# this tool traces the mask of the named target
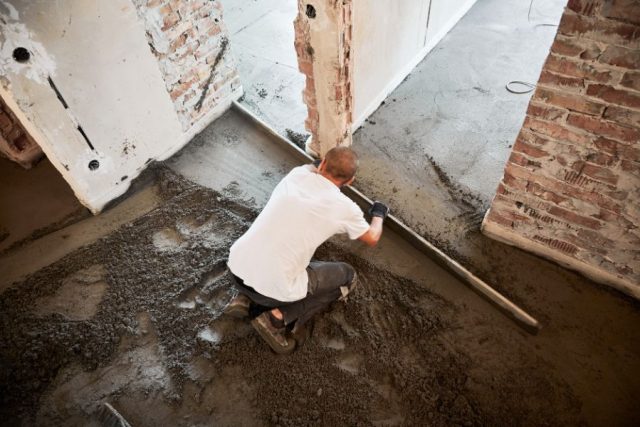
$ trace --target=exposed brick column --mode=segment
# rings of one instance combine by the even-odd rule
[[[222,3],[218,0],[133,0],[138,12],[144,23],[150,46],[158,61],[166,86],[184,130],[186,131],[222,104],[242,95],[242,89],[234,60],[230,53],[227,30],[222,20]]]
[[[536,92],[531,99],[523,127],[515,143],[491,207],[483,223],[483,232],[490,236],[550,258],[640,299],[640,2],[632,0],[569,0],[550,53],[541,73]]]
[[[298,58],[300,71],[306,75],[306,85],[302,96],[308,108],[308,117],[304,125],[312,136],[306,148],[322,156],[333,147],[340,145],[351,145],[352,103],[351,76],[352,4],[351,0],[298,0],[298,15],[294,23],[295,29],[295,45]]]
[[[4,102],[0,98],[0,153],[11,160],[18,163],[26,169],[30,168],[44,155],[40,147],[27,132],[19,121]]]

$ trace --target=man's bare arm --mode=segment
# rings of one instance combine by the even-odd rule
[[[362,235],[357,239],[368,245],[374,247],[378,242],[382,234],[383,224],[383,218],[379,217],[373,217],[369,229]]]

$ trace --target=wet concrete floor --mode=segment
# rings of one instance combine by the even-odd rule
[[[424,83],[447,71],[419,67],[354,136],[354,145],[362,158],[362,169],[355,185],[371,197],[387,201],[397,216],[537,317],[543,328],[536,337],[526,333],[463,285],[389,231],[374,250],[336,237],[319,251],[318,258],[347,260],[356,266],[362,278],[358,294],[317,319],[313,335],[293,356],[276,357],[245,322],[227,319],[220,312],[233,292],[223,263],[230,243],[246,228],[267,199],[272,187],[296,163],[258,128],[234,111],[228,112],[167,163],[152,170],[153,179],[103,215],[84,220],[0,256],[0,416],[9,425],[93,425],[100,403],[108,401],[135,425],[640,425],[636,396],[640,395],[640,308],[637,302],[548,262],[485,238],[479,232],[479,224],[502,169],[488,168],[508,154],[509,132],[516,132],[527,100],[498,93],[503,80],[534,78],[537,73],[493,77],[485,81],[479,66],[460,71],[477,83],[454,96]],[[532,55],[531,37],[548,29],[533,26],[541,19],[555,16],[544,1],[535,2],[533,22],[526,21],[526,5],[507,7],[490,16],[482,7],[510,2],[479,2],[459,25],[466,37],[513,38],[508,48],[522,56]],[[499,120],[483,131],[483,121],[455,119],[463,111],[452,99],[482,107]],[[517,16],[519,26],[505,27],[492,17]],[[443,64],[454,59],[436,48],[431,57]],[[494,66],[508,70],[512,56],[505,55]],[[442,135],[448,121],[461,138]],[[442,44],[457,40],[456,28]],[[483,146],[498,141],[485,155]],[[458,141],[446,148],[440,141]],[[256,101],[264,101],[257,88]]]
[[[224,264],[229,245],[248,226],[266,200],[269,189],[295,162],[278,154],[282,150],[241,115],[231,110],[173,159],[153,169],[154,178],[148,185],[159,202],[100,238],[71,249],[57,261],[12,284],[0,294],[1,417],[14,425],[92,425],[101,402],[108,401],[135,425],[453,425],[576,425],[634,425],[638,423],[635,398],[640,370],[637,323],[640,319],[638,304],[546,262],[501,245],[485,251],[478,272],[512,294],[544,324],[537,337],[527,334],[463,285],[388,231],[378,247],[372,250],[337,237],[316,254],[321,259],[343,259],[355,265],[362,277],[358,294],[317,318],[312,337],[290,357],[276,357],[246,322],[227,319],[220,313],[233,292]],[[466,236],[477,233],[471,226]],[[77,308],[79,295],[85,302]]]

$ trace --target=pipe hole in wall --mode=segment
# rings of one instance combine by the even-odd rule
[[[316,12],[315,8],[311,4],[307,4],[306,9],[306,16],[312,19],[314,19],[316,16]]]
[[[94,159],[95,160],[91,160],[88,165],[89,170],[94,171],[98,169],[100,165],[99,166],[99,161]]]
[[[12,55],[15,61],[19,62],[20,63],[26,63],[30,58],[30,53],[26,48],[22,47],[18,47],[13,50],[13,54]]]

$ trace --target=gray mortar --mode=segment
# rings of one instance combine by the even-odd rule
[[[359,292],[317,319],[313,337],[291,356],[277,357],[244,322],[220,318],[222,307],[234,292],[224,264],[229,246],[250,224],[257,212],[234,200],[231,191],[225,196],[187,181],[161,167],[156,169],[164,205],[92,244],[35,273],[0,295],[1,418],[9,424],[34,425],[87,424],[99,402],[83,402],[80,407],[53,399],[57,388],[64,384],[69,367],[77,365],[88,374],[102,372],[122,356],[124,350],[142,341],[140,316],[148,317],[156,333],[164,367],[170,374],[171,386],[158,395],[149,390],[120,389],[108,396],[133,425],[254,424],[293,426],[318,424],[365,425],[376,423],[418,425],[504,425],[519,417],[533,424],[579,423],[578,405],[568,387],[539,366],[534,373],[509,379],[548,408],[544,413],[531,410],[518,393],[506,395],[500,405],[485,407],[477,399],[488,390],[474,391],[473,357],[457,350],[446,338],[446,332],[458,328],[458,309],[418,284],[384,271],[332,244],[324,244],[316,254],[319,259],[348,261],[360,272]],[[39,316],[33,302],[56,293],[66,277],[95,264],[104,266],[107,290],[94,318],[74,323],[57,314]],[[229,330],[217,343],[197,339],[198,331],[223,325]],[[152,242],[157,235],[183,236],[161,250]],[[195,379],[191,369],[195,362],[203,363],[208,373]],[[200,301],[191,311],[179,307],[178,302],[197,297]],[[536,364],[535,358],[524,357],[524,366]],[[185,223],[195,232],[191,235],[184,232]],[[217,408],[228,401],[226,412]]]
[[[310,135],[307,133],[300,133],[288,128],[285,130],[287,138],[297,146],[303,150],[305,150],[305,144]]]

